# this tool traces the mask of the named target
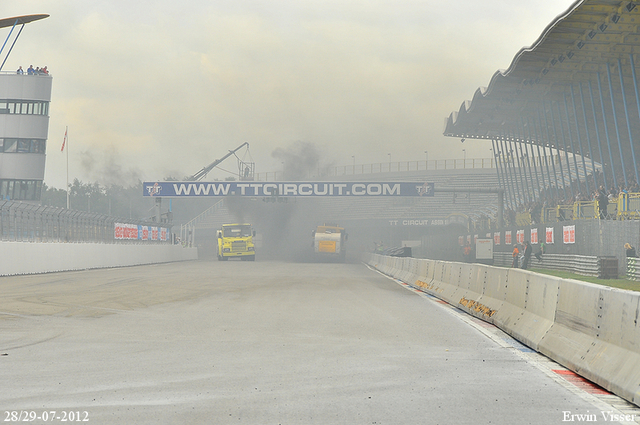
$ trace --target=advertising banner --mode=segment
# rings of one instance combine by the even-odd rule
[[[569,226],[563,226],[563,243],[566,244],[571,244],[575,243],[575,225],[571,225]]]
[[[546,244],[554,244],[554,228],[552,227],[547,227],[546,230]]]
[[[115,239],[120,240],[160,241],[166,241],[168,237],[168,229],[148,226],[120,223],[114,223],[114,235]]]
[[[209,197],[233,195],[254,197],[259,196],[284,196],[315,197],[352,196],[356,197],[375,196],[393,197],[402,196],[429,197],[434,196],[434,183],[408,182],[242,182],[163,182],[143,182],[143,196],[170,197]]]

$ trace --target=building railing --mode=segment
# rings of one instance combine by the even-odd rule
[[[315,170],[309,172],[306,178],[317,177],[333,177],[347,175],[355,175],[400,172],[445,170],[480,169],[496,169],[496,161],[492,158],[470,158],[468,159],[426,160],[391,162],[364,164],[358,164],[339,166]],[[278,181],[283,179],[284,171],[278,171],[276,172],[256,173],[255,179],[259,181]]]
[[[616,197],[609,199],[605,212],[601,215],[598,200],[586,201],[579,201],[569,204],[562,204],[543,208],[539,211],[518,211],[509,215],[506,211],[504,215],[507,224],[521,226],[577,220],[608,219],[613,220],[640,220],[640,193],[630,193],[622,192]],[[486,220],[476,220],[471,216],[469,216],[475,228],[479,230],[493,229],[499,227],[494,213],[487,226]]]
[[[171,224],[154,222],[145,220],[134,220],[94,213],[26,203],[9,201],[0,201],[0,239],[5,241],[40,242],[82,242],[129,243],[139,240],[143,240],[147,243],[167,243],[163,241],[130,237],[124,238],[116,237],[116,223],[121,227],[123,223],[133,226],[137,226],[171,228]],[[168,243],[172,238],[167,238]]]

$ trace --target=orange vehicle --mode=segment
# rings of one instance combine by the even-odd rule
[[[318,255],[330,257],[334,257],[339,260],[344,262],[346,255],[346,243],[348,236],[344,228],[331,224],[326,224],[319,226],[312,232],[314,252]]]

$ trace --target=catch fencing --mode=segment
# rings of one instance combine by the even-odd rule
[[[0,236],[2,241],[43,242],[91,242],[114,243],[129,243],[141,241],[145,243],[170,243],[172,238],[167,236],[166,241],[149,239],[135,238],[116,238],[116,226],[123,224],[157,229],[159,225],[164,229],[170,229],[171,225],[167,223],[160,223],[148,220],[137,220],[110,216],[102,214],[12,201],[0,201]]]

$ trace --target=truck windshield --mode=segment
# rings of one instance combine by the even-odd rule
[[[246,237],[251,236],[251,228],[248,224],[247,226],[242,226],[224,227],[224,237]]]

